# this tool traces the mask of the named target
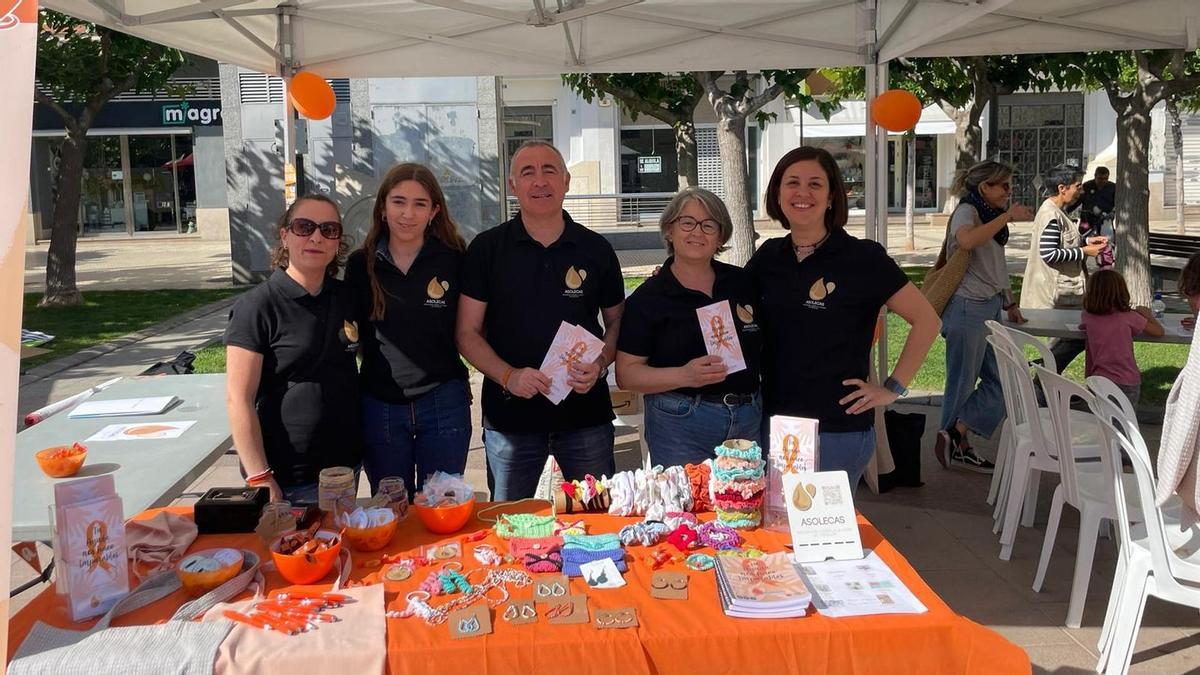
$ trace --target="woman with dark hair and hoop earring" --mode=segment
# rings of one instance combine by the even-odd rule
[[[764,441],[770,438],[766,427],[772,414],[811,418],[819,421],[819,471],[845,470],[854,490],[874,451],[874,407],[886,406],[907,393],[907,385],[916,374],[939,329],[938,314],[879,243],[855,238],[845,231],[848,211],[845,183],[834,159],[826,150],[802,146],[787,153],[776,166],[768,184],[765,202],[768,214],[790,232],[787,236],[766,241],[746,266],[756,288],[764,335],[763,354]],[[869,383],[870,355],[880,311],[885,306],[903,317],[912,327],[894,371],[882,386]]]
[[[276,230],[280,241],[272,256],[273,271],[268,280],[240,297],[232,308],[224,339],[227,351],[227,404],[233,442],[248,484],[269,487],[271,500],[286,499],[295,503],[317,503],[318,475],[322,469],[337,466],[358,467],[362,456],[362,436],[356,362],[358,330],[353,317],[353,302],[344,283],[335,278],[348,249],[337,204],[323,195],[300,196],[284,213]]]
[[[377,193],[370,228],[363,247],[350,256],[345,279],[353,291],[363,347],[361,376],[366,452],[364,464],[373,492],[382,477],[402,476],[410,493],[419,488],[426,476],[436,471],[464,472],[471,433],[470,396],[467,371],[457,352],[454,335],[465,243],[450,215],[442,189],[433,173],[422,164],[406,163],[393,167],[384,178]]]

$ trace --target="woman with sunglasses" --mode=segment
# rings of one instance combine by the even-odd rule
[[[960,285],[943,310],[942,334],[946,342],[946,378],[940,426],[935,445],[936,458],[945,469],[953,465],[988,475],[994,471],[993,463],[975,454],[968,440],[968,431],[989,438],[1006,415],[996,358],[986,340],[989,333],[985,320],[1001,320],[1002,310],[1013,323],[1025,321],[1014,299],[1004,251],[1011,221],[1028,221],[1033,215],[1030,209],[1019,204],[1009,205],[1012,189],[1012,166],[988,159],[957,174],[950,191],[961,199],[950,218],[945,246],[947,260],[960,249],[970,250],[970,258]]]
[[[463,473],[471,434],[469,377],[455,345],[454,333],[465,244],[451,215],[436,176],[423,165],[405,162],[388,171],[377,192],[370,227],[363,248],[350,255],[345,279],[353,291],[363,347],[361,375],[366,448],[364,466],[373,491],[382,477],[402,476],[410,493],[420,488],[426,476],[436,471]]]
[[[740,268],[714,260],[732,234],[732,222],[721,199],[705,189],[690,187],[677,193],[660,217],[660,227],[670,256],[657,274],[646,280],[627,300],[620,331],[616,361],[617,383],[623,388],[644,393],[644,436],[653,463],[665,466],[699,463],[715,456],[714,448],[729,438],[758,440],[761,428],[761,403],[759,395],[759,337],[744,273]],[[747,367],[730,373],[719,356],[710,356],[705,345],[712,331],[736,335]],[[733,325],[712,327],[715,318],[701,323],[696,310],[716,303],[724,304]]]
[[[314,195],[299,198],[284,212],[277,230],[279,241],[271,259],[274,270],[268,280],[241,296],[232,309],[224,339],[227,350],[227,405],[234,445],[248,484],[269,487],[271,500],[285,499],[294,503],[316,503],[318,476],[322,469],[335,466],[358,467],[363,453],[356,362],[358,332],[347,287],[335,277],[347,250],[337,204],[326,196]]]

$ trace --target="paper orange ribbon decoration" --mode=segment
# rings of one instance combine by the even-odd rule
[[[106,571],[112,571],[112,565],[102,557],[107,547],[107,525],[101,521],[95,521],[86,528],[86,538],[87,552],[92,558],[88,567],[88,572],[94,571],[96,567],[100,567]]]
[[[322,120],[331,116],[336,106],[336,99],[332,88],[324,78],[309,72],[302,71],[295,74],[292,79],[289,91],[289,95],[293,104],[300,114],[311,120]]]
[[[724,326],[722,317],[718,315],[710,318],[710,327],[712,332],[713,345],[729,348],[733,347],[729,341],[728,335]]]
[[[914,128],[920,118],[922,107],[920,102],[916,96],[910,92],[898,89],[894,89],[885,92],[876,97],[871,104],[871,111],[876,124],[889,131],[896,132],[904,132]]]
[[[797,472],[795,464],[799,456],[799,440],[797,436],[793,434],[786,434],[783,439],[783,444],[782,453],[785,464],[784,472],[789,474]]]
[[[564,364],[578,363],[587,352],[587,347],[584,341],[579,341],[567,352],[562,357]]]

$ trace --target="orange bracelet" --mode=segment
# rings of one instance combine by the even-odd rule
[[[501,381],[503,391],[509,391],[508,386],[508,382],[510,377],[514,371],[513,367],[508,367]]]

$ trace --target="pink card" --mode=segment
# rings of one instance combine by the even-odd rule
[[[785,492],[783,487],[784,475],[805,472],[814,472],[818,470],[819,450],[818,421],[814,419],[775,415],[770,417],[770,452],[767,458],[767,485],[762,509],[764,529],[790,533]]]
[[[730,374],[746,369],[746,365],[730,307],[729,301],[720,301],[696,310],[701,331],[704,336],[707,353],[721,358]]]
[[[569,368],[572,363],[592,363],[600,356],[605,343],[582,327],[563,321],[559,328],[539,370],[551,379],[550,392],[546,397],[553,403],[557,405],[568,396],[572,390],[568,384]]]

